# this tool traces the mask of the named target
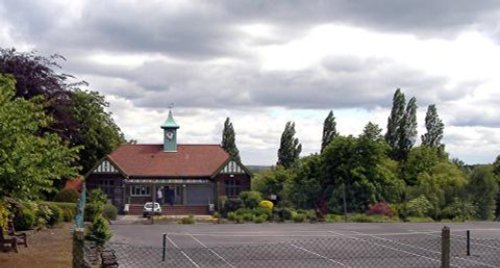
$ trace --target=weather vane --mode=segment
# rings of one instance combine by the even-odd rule
[[[168,105],[168,106],[171,111],[174,107],[174,103],[173,102]]]

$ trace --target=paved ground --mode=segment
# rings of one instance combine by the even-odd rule
[[[452,267],[500,267],[500,223],[468,223],[456,224],[430,223],[412,224],[408,223],[374,224],[351,223],[345,224],[226,224],[222,225],[210,224],[182,225],[175,224],[165,225],[113,225],[114,238],[112,244],[118,252],[121,267],[133,267],[139,265],[146,267],[313,267],[439,267],[441,259],[441,229],[445,224],[451,228],[452,240],[451,247]],[[471,255],[467,256],[465,230],[471,230]],[[165,262],[162,262],[162,233],[167,233]]]

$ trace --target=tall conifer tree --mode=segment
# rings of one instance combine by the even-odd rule
[[[284,130],[281,136],[280,143],[280,147],[278,151],[278,160],[277,164],[287,168],[291,167],[295,161],[299,159],[299,156],[301,152],[302,146],[299,142],[298,138],[294,138],[295,132],[295,122],[287,122]]]
[[[323,132],[321,148],[322,153],[324,149],[338,134],[336,130],[336,125],[335,118],[333,114],[333,110],[332,112],[331,109],[328,115],[325,119],[324,121]]]
[[[239,151],[237,148],[235,141],[235,133],[233,125],[230,121],[230,117],[227,117],[225,121],[224,126],[222,137],[222,142],[221,146],[230,154],[233,159],[239,162],[240,160]]]
[[[405,113],[403,118],[400,123],[399,132],[398,145],[396,153],[396,160],[405,160],[410,150],[416,142],[417,132],[417,121],[416,114],[417,106],[415,97],[412,97],[407,104]]]
[[[435,148],[442,148],[441,140],[443,136],[444,125],[442,121],[439,117],[435,105],[429,105],[427,111],[425,121],[425,125],[428,132],[421,136],[422,141],[422,145]]]
[[[400,127],[405,115],[405,107],[406,103],[404,95],[399,88],[398,88],[394,94],[392,108],[391,113],[388,119],[387,131],[385,135],[385,139],[388,144],[392,149],[394,153],[397,149],[399,144],[400,132]]]

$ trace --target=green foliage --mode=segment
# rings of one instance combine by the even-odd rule
[[[323,166],[323,161],[320,155],[311,155],[300,159],[296,164],[292,170],[288,170],[285,191],[283,195],[287,197],[291,203],[295,205],[296,208],[300,208],[307,209],[314,208],[323,195],[325,189],[324,189],[322,184],[324,175],[322,170]]]
[[[76,203],[79,197],[79,194],[77,190],[73,189],[63,189],[55,196],[54,201],[57,202],[63,202]]]
[[[419,223],[434,222],[434,220],[432,218],[428,217],[415,217],[411,216],[406,218],[406,221],[412,223]]]
[[[227,214],[227,218],[232,221],[236,221],[236,219],[238,215],[238,214],[235,213],[237,212],[230,212]]]
[[[36,221],[36,217],[35,212],[28,208],[23,208],[14,218],[14,228],[18,231],[23,231],[32,229],[35,225]]]
[[[385,135],[385,139],[387,143],[393,151],[393,156],[394,156],[399,144],[400,134],[400,128],[405,115],[405,109],[406,101],[404,95],[399,88],[395,92],[393,98],[392,108],[391,113],[388,119],[387,131]]]
[[[325,218],[325,221],[328,223],[334,223],[343,222],[345,221],[345,217],[343,215],[333,214],[327,214]]]
[[[37,223],[38,227],[43,227],[47,225],[51,219],[52,217],[52,213],[53,213],[48,204],[42,203],[38,204],[37,205],[37,209],[35,210],[35,214],[37,219]]]
[[[473,220],[476,218],[477,214],[477,207],[471,202],[466,200],[462,200],[458,198],[455,198],[454,202],[449,205],[444,209],[443,208],[442,214],[447,218],[460,221],[464,221]]]
[[[97,188],[92,190],[91,190],[89,194],[88,202],[93,203],[101,204],[102,205],[106,204],[107,200],[107,196],[106,195],[101,189]]]
[[[349,221],[363,223],[383,223],[398,222],[398,219],[396,218],[380,215],[369,215],[359,213],[355,214],[349,215]]]
[[[330,111],[327,117],[325,118],[323,126],[323,132],[321,148],[322,153],[324,149],[337,135],[338,137],[338,133],[336,129],[336,125],[335,118],[333,114],[333,111]]]
[[[284,191],[286,184],[291,178],[294,172],[290,169],[286,169],[282,166],[278,166],[268,170],[266,170],[256,173],[252,179],[252,189],[261,193],[265,196],[268,197],[273,194],[281,197],[284,195]]]
[[[442,148],[441,140],[443,137],[444,125],[442,121],[439,117],[435,105],[429,105],[427,111],[425,119],[425,124],[427,133],[421,136],[422,141],[422,145],[435,148]]]
[[[193,215],[189,215],[189,216],[181,218],[180,223],[183,224],[193,224],[195,223],[195,219]]]
[[[294,213],[292,216],[292,220],[297,223],[301,223],[305,221],[307,217],[306,216],[305,214],[299,213]]]
[[[382,142],[383,140],[383,136],[381,135],[382,131],[382,130],[378,125],[371,122],[368,122],[366,126],[364,128],[363,132],[360,136],[360,138],[366,139],[368,140]]]
[[[409,201],[406,208],[407,210],[407,214],[410,216],[421,217],[428,216],[429,211],[433,208],[432,204],[431,203],[424,195],[420,195],[420,196],[416,198]]]
[[[91,240],[95,241],[97,245],[102,246],[112,237],[112,234],[110,230],[109,225],[107,221],[103,216],[99,215],[94,220],[89,228],[89,235],[88,239]]]
[[[262,216],[254,216],[253,218],[253,222],[257,224],[259,224],[265,222],[267,219],[268,218],[264,215],[260,215]]]
[[[498,184],[494,175],[492,166],[478,166],[474,168],[470,177],[470,183],[468,187],[470,192],[472,196],[472,200],[475,206],[477,206],[477,215],[480,220],[489,220],[494,219],[495,214],[496,200],[499,191]]]
[[[57,134],[47,133],[40,134],[42,130],[50,125],[51,118],[44,113],[43,98],[37,97],[27,100],[20,98],[14,98],[14,79],[0,75],[0,157],[2,164],[0,168],[0,197],[7,196],[23,200],[37,198],[41,193],[53,191],[54,182],[62,177],[71,177],[77,175],[77,169],[71,166],[77,158],[78,148],[69,148]]]
[[[223,207],[222,216],[227,215],[231,212],[232,212],[236,211],[244,206],[243,202],[241,199],[237,198],[230,198],[232,199],[228,199],[223,203]]]
[[[118,210],[114,205],[110,204],[106,204],[104,207],[103,212],[103,216],[108,220],[116,220],[118,212]]]
[[[85,221],[93,222],[95,219],[96,218],[102,215],[104,211],[104,205],[103,205],[100,203],[90,202],[86,204],[84,214]]]
[[[299,139],[294,137],[296,132],[295,129],[295,123],[289,121],[287,122],[284,130],[281,136],[280,141],[280,146],[278,150],[278,160],[277,165],[280,165],[286,168],[290,168],[299,158],[302,149],[302,145],[299,143]]]
[[[253,209],[254,207],[255,209],[262,200],[262,196],[260,192],[254,191],[244,191],[239,194],[239,198],[241,199],[244,205],[244,207]]]
[[[79,153],[79,163],[82,165],[84,173],[90,170],[97,161],[117,148],[121,144],[126,142],[120,129],[114,121],[110,113],[105,111],[109,104],[102,95],[95,91],[89,91],[77,89],[73,92],[71,100],[72,104],[70,107],[70,114],[75,122],[78,131],[72,139],[72,144],[84,147]]]
[[[0,228],[4,229],[5,231],[8,227],[8,223],[10,216],[9,204],[1,199],[0,200]]]
[[[42,203],[53,205],[58,207],[62,210],[63,214],[63,220],[66,222],[70,222],[74,219],[76,211],[76,203],[58,202],[44,202]]]
[[[235,133],[233,125],[230,121],[230,117],[227,117],[224,124],[224,129],[223,129],[221,146],[229,153],[232,158],[233,159],[239,162],[240,160],[239,151],[237,148],[235,141]]]
[[[415,143],[417,134],[417,124],[416,111],[417,109],[416,98],[412,97],[408,102],[404,116],[400,123],[399,132],[398,146],[395,151],[395,155],[396,159],[401,160],[405,160],[408,154]]]
[[[52,227],[56,225],[64,220],[64,216],[63,211],[60,207],[52,203],[48,203],[50,204],[47,204],[51,212],[48,218],[47,219],[47,223],[49,227]]]

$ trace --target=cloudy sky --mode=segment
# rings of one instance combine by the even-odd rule
[[[400,87],[408,98],[415,96],[418,102],[419,135],[423,134],[425,112],[429,104],[435,104],[446,126],[444,140],[448,153],[468,163],[490,163],[500,152],[500,4],[497,0],[357,0],[221,1],[135,1],[131,0],[101,1],[52,1],[0,0],[0,47],[14,47],[22,51],[36,50],[43,55],[57,53],[67,57],[62,70],[90,83],[90,88],[104,94],[110,103],[110,111],[128,139],[135,139],[142,143],[158,143],[163,140],[160,125],[167,116],[169,103],[175,103],[174,116],[179,126],[179,143],[220,143],[223,121],[229,116],[234,125],[243,162],[247,164],[275,164],[280,136],[287,121],[296,121],[297,136],[303,144],[303,155],[317,152],[320,146],[323,120],[332,109],[337,119],[337,128],[342,135],[358,135],[369,120],[385,129],[394,91]]]

